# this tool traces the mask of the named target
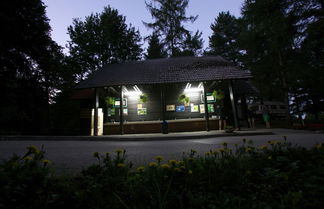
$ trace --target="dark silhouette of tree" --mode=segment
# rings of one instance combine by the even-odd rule
[[[240,32],[239,20],[228,12],[220,12],[214,22],[211,26],[212,34],[209,38],[209,49],[207,54],[218,55],[223,57],[237,64],[241,55],[238,40]]]
[[[148,37],[149,39],[148,43],[149,45],[147,49],[147,54],[145,55],[146,59],[163,58],[167,56],[166,52],[165,52],[163,44],[161,43],[157,34],[155,33],[152,34],[152,35]]]
[[[323,32],[323,1],[319,0],[273,0],[269,1],[245,0],[242,10],[242,19],[244,28],[241,31],[239,39],[240,46],[245,52],[243,59],[244,66],[251,70],[264,98],[270,100],[275,99],[284,100],[286,104],[292,107],[293,105],[298,106],[297,110],[309,106],[319,111],[321,106],[320,102],[323,95],[320,89],[322,85],[319,79],[323,77],[323,38],[321,37]],[[287,115],[288,120],[291,112],[288,108]],[[300,104],[292,104],[296,102]]]
[[[54,89],[59,83],[57,67],[58,69],[63,56],[61,49],[50,37],[50,29],[49,21],[46,15],[44,4],[39,0],[13,0],[11,1],[1,1],[0,6],[0,23],[2,30],[0,34],[0,85],[2,101],[0,105],[0,130],[7,133],[46,133],[49,127],[49,104],[52,100],[55,92]]]
[[[198,31],[193,35],[185,28],[183,24],[189,22],[193,23],[199,16],[186,16],[186,9],[188,6],[189,0],[153,0],[150,2],[145,2],[147,8],[151,14],[155,22],[149,23],[144,23],[145,26],[151,29],[161,37],[162,42],[165,46],[167,52],[169,57],[176,56],[180,56],[188,54],[193,55],[199,54],[202,47],[203,42],[201,38],[201,32]]]
[[[78,73],[78,80],[83,80],[88,74],[93,72],[100,68],[104,65],[110,63],[118,63],[130,60],[137,60],[141,58],[141,53],[142,51],[140,43],[141,39],[139,32],[135,30],[135,28],[126,24],[124,16],[118,14],[118,11],[109,6],[104,8],[103,13],[90,14],[92,15],[86,17],[84,21],[80,19],[73,19],[73,25],[68,27],[68,33],[71,40],[69,43],[70,61],[79,66],[74,68],[80,71]]]

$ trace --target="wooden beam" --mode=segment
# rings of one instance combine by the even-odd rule
[[[230,80],[229,84],[228,88],[229,86],[230,100],[231,100],[232,108],[234,119],[234,125],[237,130],[239,127],[238,123],[237,112],[234,99],[233,86],[233,82],[234,81]]]
[[[99,95],[98,88],[95,88],[95,102],[94,115],[94,119],[93,117],[94,121],[94,136],[98,136],[98,115],[99,99]]]
[[[161,130],[162,128],[161,132],[164,134],[168,134],[168,127],[166,119],[166,109],[165,92],[165,85],[163,84],[160,85],[161,99],[161,107],[162,121]]]
[[[120,95],[120,106],[119,110],[120,120],[120,134],[122,135],[124,134],[123,119],[124,121],[123,116],[123,85],[121,85],[120,88],[120,93],[119,91]]]
[[[209,123],[209,118],[208,107],[207,98],[207,94],[206,90],[207,92],[206,84],[204,81],[203,83],[204,99],[205,114],[206,126],[206,131],[209,131],[210,130]]]

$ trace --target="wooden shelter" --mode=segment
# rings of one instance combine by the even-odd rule
[[[216,130],[216,121],[220,117],[216,115],[219,105],[216,103],[220,101],[221,93],[225,97],[229,98],[233,120],[233,125],[238,129],[237,111],[234,96],[234,91],[238,92],[257,91],[246,81],[252,78],[250,72],[241,70],[232,63],[218,56],[209,56],[205,57],[185,57],[145,60],[143,61],[132,61],[119,64],[108,64],[101,69],[89,76],[89,78],[79,83],[76,89],[80,90],[85,89],[93,89],[94,95],[94,135],[97,135],[98,114],[99,102],[104,110],[105,119],[104,128],[104,134],[129,133],[162,132],[166,133],[170,131],[196,131],[204,129],[208,132],[211,128]]]

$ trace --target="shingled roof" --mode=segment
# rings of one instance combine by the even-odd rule
[[[87,79],[78,84],[76,88],[80,89],[98,87],[122,85],[149,84],[177,83],[186,82],[218,80],[239,79],[248,79],[252,77],[249,72],[241,70],[221,57],[217,56],[209,56],[205,57],[184,57],[172,58],[156,59],[141,61],[132,61],[119,64],[111,64],[105,65],[102,69],[95,72]]]

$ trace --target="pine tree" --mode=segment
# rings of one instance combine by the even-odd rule
[[[182,52],[191,52],[196,55],[202,47],[201,33],[198,31],[192,36],[191,32],[184,27],[184,23],[190,22],[193,23],[199,16],[186,16],[186,9],[188,6],[189,0],[153,0],[148,3],[146,1],[146,6],[155,21],[151,23],[144,23],[144,25],[151,29],[161,37],[162,42],[165,46],[167,52],[169,57],[183,55]],[[188,41],[191,42],[189,45]]]
[[[239,62],[240,54],[241,56],[238,42],[238,38],[240,33],[239,20],[228,12],[220,12],[214,22],[211,26],[212,34],[209,38],[209,46],[210,50],[209,50],[208,54],[217,55],[221,56],[235,63]]]
[[[165,51],[164,50],[163,44],[161,43],[160,42],[158,35],[155,33],[153,33],[149,38],[148,44],[149,44],[147,51],[146,58],[146,59],[163,58],[167,56]]]

